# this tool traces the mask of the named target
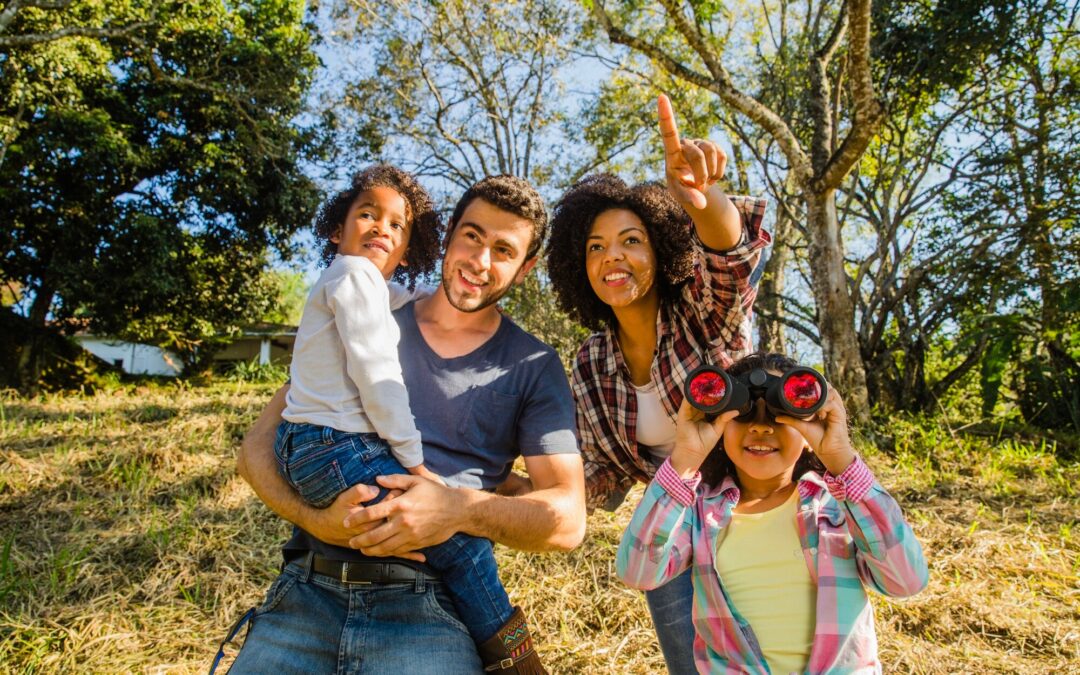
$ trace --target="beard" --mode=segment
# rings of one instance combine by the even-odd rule
[[[467,295],[462,294],[456,297],[452,289],[452,281],[459,273],[456,267],[448,273],[444,268],[441,284],[444,293],[449,303],[460,312],[473,313],[484,309],[496,303],[508,294],[513,286],[512,280],[516,278],[525,262],[510,276],[511,282],[501,287],[485,286],[479,295]]]

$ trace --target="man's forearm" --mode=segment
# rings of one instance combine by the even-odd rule
[[[322,526],[325,513],[306,504],[278,472],[273,447],[277,427],[281,420],[281,413],[285,407],[285,395],[289,387],[285,386],[277,391],[252,428],[245,436],[238,457],[238,471],[263,502],[279,516],[307,530],[317,537],[328,543],[347,545],[348,535],[342,530],[343,538],[330,533]]]
[[[521,496],[507,497],[475,490],[460,489],[463,500],[461,531],[477,536],[485,537],[516,549],[537,551],[554,550],[569,550],[579,545],[584,536],[586,515],[584,499],[584,479],[580,456],[566,455],[540,460],[541,466],[530,466],[530,476],[537,488]]]
[[[531,551],[569,551],[581,543],[585,529],[585,510],[582,500],[576,499],[566,490],[554,489],[534,491],[525,496],[507,497],[476,490],[463,489],[466,506],[462,532],[487,538],[515,549]]]

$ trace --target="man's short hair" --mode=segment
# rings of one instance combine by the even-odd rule
[[[480,198],[498,208],[528,220],[532,227],[532,237],[526,253],[526,261],[537,256],[547,235],[548,217],[544,203],[539,194],[527,180],[511,175],[496,175],[486,177],[473,185],[464,193],[457,203],[450,220],[447,232],[447,242],[452,234],[464,212],[474,199]]]

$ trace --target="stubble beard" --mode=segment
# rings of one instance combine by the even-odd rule
[[[493,289],[486,295],[481,294],[478,299],[479,303],[475,306],[463,305],[456,301],[451,290],[451,280],[452,276],[448,277],[444,268],[441,286],[449,304],[459,311],[466,313],[475,313],[495,304],[508,294],[513,286],[512,282],[500,289]],[[510,278],[515,279],[521,268],[519,268]],[[450,272],[454,276],[458,273],[456,268]]]

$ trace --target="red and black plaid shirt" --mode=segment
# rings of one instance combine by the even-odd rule
[[[662,304],[657,320],[658,351],[651,368],[651,381],[656,384],[664,409],[674,421],[683,398],[682,388],[687,375],[705,362],[725,367],[751,350],[750,317],[757,290],[749,281],[763,249],[771,242],[770,234],[761,227],[767,201],[748,197],[730,197],[742,216],[745,233],[741,244],[722,253],[706,248],[694,233],[694,273],[675,302]],[[628,371],[612,328],[590,335],[579,351],[572,372],[572,385],[586,479],[587,502],[590,510],[599,507],[613,512],[636,481],[649,482],[657,466],[640,452],[636,439],[637,402]]]

